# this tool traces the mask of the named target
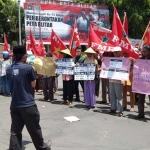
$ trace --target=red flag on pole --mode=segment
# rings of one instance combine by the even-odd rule
[[[4,51],[10,52],[10,51],[7,39],[5,33],[4,34]]]
[[[124,18],[123,23],[123,27],[128,37],[128,21],[126,12],[124,12]]]
[[[52,28],[51,39],[51,45],[50,50],[55,57],[58,58],[63,58],[63,56],[58,52],[60,51],[68,48],[66,47],[58,36],[53,30]]]
[[[102,53],[106,51],[113,51],[113,46],[109,43],[105,42],[107,41],[102,41],[97,35],[94,30],[92,26],[92,24],[90,24],[89,39],[89,45],[88,43],[89,47],[90,47],[94,49],[95,50],[99,50],[100,53]]]
[[[37,45],[36,47],[36,43],[33,35],[30,29],[30,41],[31,49],[32,53],[38,56],[42,55],[41,54],[39,49]]]
[[[75,49],[80,46],[80,43],[78,31],[76,21],[75,22],[72,35],[69,47],[72,57],[75,57],[76,55]]]
[[[123,53],[127,53],[129,56],[130,57],[137,58],[140,56],[137,54],[138,53],[134,51],[130,41],[129,40],[125,31],[122,24],[118,13],[115,7],[114,8],[113,22],[112,27],[112,45],[116,46],[120,46],[122,49]]]
[[[141,41],[139,46],[141,49],[143,45],[150,44],[150,20],[146,28]]]
[[[39,42],[38,48],[39,46],[39,51],[41,52],[40,56],[45,56],[45,49],[42,39],[40,39]]]
[[[120,27],[122,31],[123,27],[120,25],[123,25],[118,22],[118,18],[119,16],[117,11],[115,7],[114,8],[113,18],[112,27],[112,44],[115,46],[119,46],[120,42],[119,35],[121,33],[118,33],[119,29],[118,31],[118,27]]]

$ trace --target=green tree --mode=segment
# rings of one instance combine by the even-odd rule
[[[0,14],[1,21],[0,28],[0,42],[3,42],[3,33],[5,33],[7,37],[8,42],[9,42],[11,45],[13,41],[18,41],[18,36],[19,32],[18,25],[18,3],[16,1],[10,0],[3,0],[1,4],[1,0],[0,1],[0,5],[1,9]],[[21,8],[21,22],[22,26],[21,24],[22,30],[22,39],[26,38],[25,37],[24,26],[24,11],[22,7]]]
[[[126,12],[128,17],[129,31],[129,36],[133,38],[139,38],[139,40],[142,36],[148,23],[150,20],[150,0],[76,0],[76,2],[87,3],[99,4],[103,4],[108,5],[110,12],[110,23],[112,23],[113,11],[113,3],[117,9],[121,19],[123,21],[124,12]]]

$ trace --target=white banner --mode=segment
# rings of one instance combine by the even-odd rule
[[[95,78],[95,64],[81,64],[77,66],[74,68],[74,79],[77,80],[94,80]]]
[[[62,59],[58,59],[56,65],[57,63],[56,74],[60,74],[73,75],[74,73],[74,68],[73,70],[74,63],[72,58],[66,58]]]

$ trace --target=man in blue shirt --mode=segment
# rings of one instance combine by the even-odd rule
[[[31,137],[36,150],[50,150],[51,142],[52,141],[48,141],[48,144],[44,143],[44,140],[42,134],[41,128],[39,124],[40,119],[40,115],[36,103],[35,105],[34,96],[34,90],[36,83],[37,76],[32,66],[25,64],[27,58],[26,49],[24,46],[15,46],[13,50],[15,63],[8,67],[6,71],[6,74],[9,81],[11,94],[12,98],[10,109],[11,113],[12,124],[11,125],[11,133],[9,150],[21,150],[22,148],[22,132],[24,125],[25,125]]]

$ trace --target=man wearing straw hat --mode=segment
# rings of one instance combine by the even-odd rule
[[[10,111],[12,121],[11,126],[11,132],[9,150],[22,150],[22,130],[25,125],[31,137],[36,150],[50,150],[51,142],[52,141],[48,141],[48,144],[44,143],[44,140],[42,134],[41,128],[39,124],[40,119],[40,115],[36,103],[35,105],[34,96],[34,90],[36,83],[37,76],[31,65],[25,64],[27,57],[26,50],[25,46],[14,46],[13,51],[15,63],[8,67],[6,71],[6,74],[10,84],[10,88],[12,99],[10,109],[11,113]]]

